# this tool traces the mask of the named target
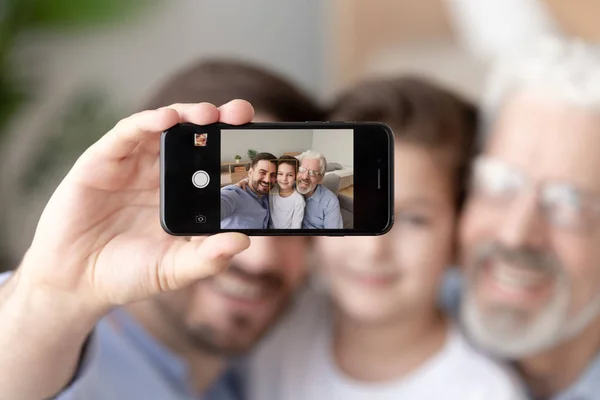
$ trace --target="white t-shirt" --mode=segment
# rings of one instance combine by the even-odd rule
[[[299,301],[295,308],[278,329],[267,337],[250,358],[248,367],[248,400],[353,400],[358,399],[377,400],[406,399],[427,400],[431,399],[454,400],[516,400],[525,399],[524,393],[517,380],[509,371],[476,351],[467,343],[457,329],[451,329],[444,347],[434,356],[410,374],[397,380],[383,383],[366,383],[353,380],[338,369],[331,355],[331,309],[325,296],[309,290]]]
[[[275,184],[269,195],[270,218],[269,227],[276,229],[298,229],[302,228],[302,222],[304,217],[305,201],[304,197],[298,192],[295,190],[289,197],[281,197],[279,193],[279,186]]]

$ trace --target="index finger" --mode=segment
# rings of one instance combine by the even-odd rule
[[[94,153],[112,159],[121,159],[127,156],[137,148],[139,144],[148,139],[158,139],[162,132],[181,122],[187,122],[204,125],[220,121],[232,124],[241,124],[251,121],[254,113],[252,106],[248,102],[241,100],[234,100],[218,109],[210,103],[188,104],[176,104],[161,109],[141,112],[119,121],[115,127],[95,143],[92,147]],[[222,112],[224,118],[220,118]]]
[[[180,122],[188,122],[200,125],[204,125],[216,122],[221,122],[233,125],[238,125],[251,122],[254,116],[254,110],[251,104],[245,100],[235,99],[217,108],[208,103],[192,104],[173,104],[167,107],[176,110],[180,116]],[[213,106],[211,108],[200,108],[207,105]]]

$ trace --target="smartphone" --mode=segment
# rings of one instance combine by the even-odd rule
[[[177,125],[162,133],[160,150],[161,176],[161,225],[168,234],[190,236],[229,232],[240,232],[250,235],[270,236],[275,235],[322,236],[370,236],[383,234],[391,229],[393,222],[393,151],[394,147],[392,130],[383,123],[329,122],[285,123],[253,123],[235,126],[220,123],[202,126],[184,123]]]

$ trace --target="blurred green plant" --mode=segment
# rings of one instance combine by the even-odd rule
[[[28,79],[10,62],[14,47],[23,34],[35,32],[60,32],[102,27],[106,23],[124,22],[147,7],[158,3],[161,0],[0,0],[0,135],[2,135],[8,122],[20,106],[26,99],[35,97],[33,90],[34,85],[27,85]]]
[[[0,146],[5,145],[5,137],[7,125],[23,104],[36,97],[36,85],[14,62],[15,47],[19,45],[19,40],[29,34],[41,35],[48,32],[74,35],[88,29],[100,29],[108,25],[123,24],[150,7],[165,2],[161,0],[0,0]],[[107,95],[95,88],[84,88],[73,95],[66,103],[64,108],[68,113],[49,123],[49,131],[40,133],[41,140],[38,153],[31,164],[25,170],[17,188],[23,195],[36,195],[36,189],[40,187],[41,179],[58,174],[60,169],[73,163],[79,154],[115,123],[120,113],[107,106],[110,102]],[[4,247],[5,239],[10,233],[10,227],[0,220],[0,271],[14,267],[16,262],[8,249]],[[38,171],[45,171],[42,176]]]
[[[249,149],[247,152],[247,154],[250,160],[253,161],[257,154],[257,151],[253,149]]]
[[[121,116],[119,112],[113,107],[108,94],[96,87],[85,87],[80,89],[67,99],[61,109],[68,110],[65,114],[58,115],[56,120],[50,122],[47,129],[41,137],[35,152],[31,157],[31,162],[24,168],[22,177],[18,181],[20,185],[19,191],[25,195],[36,195],[36,188],[44,187],[48,179],[62,179],[62,176],[57,176],[61,169],[69,168],[83,152],[105,133],[110,130]]]
[[[31,160],[18,169],[19,173],[16,183],[10,190],[22,204],[34,204],[36,198],[41,199],[48,198],[54,189],[83,151],[110,129],[123,113],[115,107],[109,95],[99,87],[87,86],[76,90],[59,108],[66,111],[57,115],[47,123],[46,128],[39,137],[32,152],[28,155],[27,159]],[[20,258],[6,244],[9,237],[14,233],[7,222],[3,219],[0,225],[0,272],[15,267],[18,263]],[[11,213],[20,212],[11,208],[13,204],[4,204],[3,207],[8,206]]]

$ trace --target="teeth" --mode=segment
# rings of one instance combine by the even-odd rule
[[[548,275],[542,272],[534,271],[520,267],[515,267],[504,264],[495,264],[492,269],[492,274],[493,276],[499,284],[507,288],[518,289],[525,289],[530,288],[544,284],[548,280]]]
[[[351,272],[357,277],[361,279],[378,280],[387,280],[391,281],[397,278],[399,274],[395,271],[391,270],[369,271],[362,271],[361,268],[350,268]]]
[[[229,296],[234,297],[251,300],[255,300],[260,298],[262,293],[261,288],[256,285],[243,281],[230,275],[222,275],[216,278],[216,282],[221,292]]]

